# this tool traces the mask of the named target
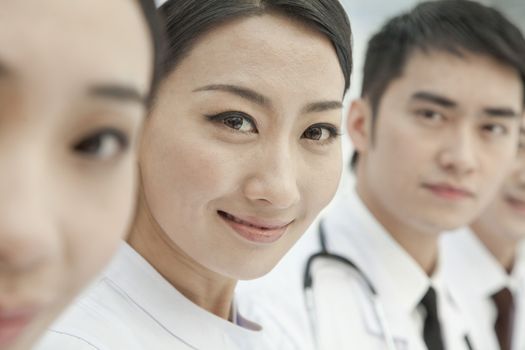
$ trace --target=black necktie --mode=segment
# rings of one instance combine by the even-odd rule
[[[428,350],[445,350],[442,337],[440,323],[438,315],[437,304],[437,299],[435,290],[431,287],[429,287],[428,291],[422,299],[420,304],[425,308],[426,312],[426,316],[424,322],[424,328],[423,332],[424,340]]]
[[[493,300],[498,312],[498,315],[494,326],[501,350],[510,350],[511,348],[514,313],[514,304],[512,292],[507,288],[503,288],[492,296]]]

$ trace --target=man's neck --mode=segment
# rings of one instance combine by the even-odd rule
[[[364,204],[371,213],[390,235],[415,261],[428,276],[432,276],[436,268],[438,257],[438,244],[439,232],[428,232],[405,223],[409,220],[403,220],[394,216],[372,195],[367,191],[361,188],[357,184],[357,193]]]

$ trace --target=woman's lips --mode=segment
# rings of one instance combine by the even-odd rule
[[[525,215],[525,201],[523,201],[512,196],[506,196],[505,199],[506,201],[511,207],[512,208],[522,215]]]
[[[18,310],[0,310],[0,348],[8,345],[14,342],[19,335],[23,332],[36,315],[36,311]]]
[[[240,218],[223,211],[218,211],[218,215],[238,234],[251,242],[268,244],[273,243],[280,239],[284,234],[292,221],[285,223],[277,221],[265,220],[254,218]]]

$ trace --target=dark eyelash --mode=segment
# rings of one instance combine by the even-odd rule
[[[329,131],[331,139],[332,138],[343,136],[339,128],[332,124],[326,123],[318,123],[320,124],[315,124],[309,127],[309,128],[316,127],[320,127],[325,129]]]
[[[245,113],[238,111],[228,111],[220,113],[213,115],[205,115],[206,119],[210,122],[223,125],[227,127],[229,131],[234,132],[240,132],[246,134],[258,133],[258,129],[257,124],[254,118]],[[233,117],[240,118],[250,123],[253,128],[253,131],[241,131],[230,126],[226,125],[226,120]]]
[[[229,117],[238,116],[246,119],[253,123],[255,125],[256,125],[254,119],[246,113],[237,111],[225,111],[227,112],[222,112],[217,114],[207,115],[205,115],[206,119],[210,121],[220,122]]]
[[[114,136],[117,140],[121,148],[124,149],[128,148],[129,144],[129,139],[126,134],[119,130],[114,128],[103,128],[92,132],[84,137],[76,144],[72,147],[75,149],[81,148],[84,143],[88,142],[97,137],[110,136]]]
[[[415,114],[419,116],[422,116],[427,117],[431,115],[440,114],[440,113],[432,109],[426,109],[423,108],[415,110]]]

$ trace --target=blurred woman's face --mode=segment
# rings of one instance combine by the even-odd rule
[[[327,38],[302,24],[280,16],[265,15],[239,20],[219,27],[203,36],[164,82],[151,117],[147,122],[140,160],[145,199],[153,217],[169,240],[195,261],[210,270],[235,279],[253,278],[268,272],[308,227],[319,212],[331,199],[337,187],[341,172],[340,129],[344,78],[333,46]]]
[[[472,226],[477,232],[482,232],[496,238],[497,236],[500,241],[508,241],[516,243],[525,238],[525,130],[521,130],[518,154],[511,171],[499,192],[485,211],[477,219]]]
[[[136,142],[145,113],[144,98],[148,93],[152,64],[151,40],[137,1],[119,0],[72,1],[68,0],[2,0],[0,7],[0,349],[26,349],[67,303],[109,259],[126,230],[134,205]]]

